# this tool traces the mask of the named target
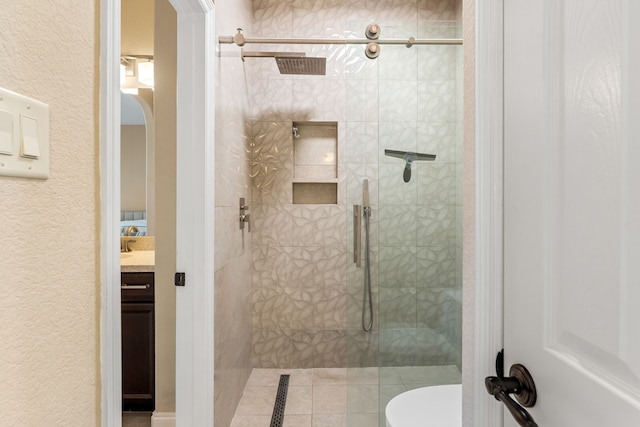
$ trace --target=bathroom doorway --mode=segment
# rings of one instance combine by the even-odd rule
[[[174,123],[174,130],[165,132],[166,137],[177,136],[170,163],[174,168],[162,169],[162,176],[174,181],[169,186],[156,180],[156,186],[169,193],[175,187],[175,194],[170,212],[174,212],[169,228],[181,231],[173,243],[161,243],[157,248],[166,247],[167,263],[162,263],[167,272],[161,285],[174,300],[167,299],[168,305],[175,308],[176,316],[167,320],[167,341],[174,341],[170,351],[172,357],[165,370],[171,382],[166,412],[156,413],[159,425],[175,425],[176,419],[181,417],[187,425],[212,424],[213,414],[209,404],[213,396],[195,392],[196,386],[213,391],[213,332],[213,322],[194,333],[193,323],[213,317],[213,274],[207,271],[212,268],[213,244],[212,227],[205,223],[213,218],[212,208],[206,202],[213,194],[213,153],[207,151],[214,140],[210,120],[212,94],[201,87],[214,87],[209,82],[213,76],[211,62],[212,54],[204,44],[213,26],[213,5],[211,1],[173,0],[163,3],[174,11],[173,43],[176,47],[173,58],[168,59],[178,73],[192,76],[172,85],[179,94],[173,104],[175,120],[166,120],[164,124]],[[120,270],[118,229],[120,214],[120,147],[113,143],[119,140],[120,110],[119,96],[120,32],[120,3],[103,0],[101,4],[101,141],[101,260],[102,328],[101,333],[102,425],[121,425],[120,302]],[[184,288],[174,288],[174,274],[179,269],[186,274],[187,282]],[[194,368],[192,354],[199,354],[201,358]],[[164,227],[156,214],[156,231]],[[191,183],[194,174],[203,178]],[[160,93],[156,85],[156,104]],[[203,151],[211,156],[208,162]],[[197,210],[197,218],[190,214]],[[176,351],[176,338],[180,350]],[[211,385],[202,387],[203,381]],[[211,260],[206,263],[201,256]],[[208,184],[204,177],[211,178]]]

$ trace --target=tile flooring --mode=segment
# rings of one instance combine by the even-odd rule
[[[143,412],[145,413],[131,412],[126,412],[122,414],[122,427],[151,427],[151,413]]]
[[[423,386],[460,383],[461,374],[457,366],[445,366],[370,368],[349,368],[297,369],[253,369],[230,427],[269,427],[280,377],[281,374],[290,374],[290,379],[285,410],[284,427],[366,427],[385,426],[384,409],[389,400],[401,392]]]

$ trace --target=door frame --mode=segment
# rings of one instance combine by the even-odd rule
[[[476,93],[476,149],[475,276],[473,316],[473,349],[472,383],[467,385],[472,388],[474,425],[502,425],[502,408],[483,390],[484,377],[493,370],[495,354],[503,346],[502,293],[502,206],[503,134],[502,130],[503,0],[478,0],[475,5],[476,45],[475,71]],[[119,227],[120,171],[120,146],[112,142],[119,140],[119,115],[120,2],[100,0],[101,44],[100,85],[100,206],[101,358],[101,418],[103,426],[120,426],[121,419],[120,308],[119,279],[119,238],[113,231]],[[176,398],[178,417],[190,406],[198,411],[193,416],[204,421],[201,425],[213,425],[213,409],[206,409],[213,395],[213,307],[203,303],[213,297],[213,206],[206,201],[213,199],[213,182],[193,182],[198,186],[190,191],[191,202],[202,205],[211,216],[192,218],[202,223],[187,224],[192,232],[178,232],[177,245],[184,245],[200,225],[203,232],[195,234],[197,246],[204,251],[198,259],[208,254],[210,258],[198,268],[195,258],[188,260],[189,246],[177,250],[177,268],[196,268],[193,277],[203,280],[201,289],[187,287],[176,297],[180,312],[202,292],[205,297],[199,300],[199,311],[184,322],[177,320],[177,338],[189,335],[184,344],[190,343],[177,356],[177,383]],[[210,68],[197,79],[206,83],[204,91],[192,93],[197,83],[179,85],[178,133],[197,123],[197,135],[203,143],[197,146],[213,156],[213,122],[202,122],[205,113],[214,113],[213,88],[213,5],[210,0],[171,0],[172,5],[179,11],[179,75],[186,75],[194,64],[202,64]],[[192,166],[200,170],[191,177],[213,177],[213,164],[195,162]],[[197,359],[192,351],[196,335],[205,340],[199,343],[206,350]],[[192,374],[199,368],[206,369],[196,378],[181,375],[187,360],[192,362],[188,371]],[[191,402],[181,400],[183,390],[189,390]],[[188,140],[178,137],[178,153]],[[184,213],[179,214],[178,227],[187,222]],[[177,159],[183,168],[190,153]],[[200,21],[193,29],[185,28],[190,21]],[[205,327],[182,330],[188,326],[201,325]],[[196,384],[205,394],[196,393]],[[197,115],[190,117],[198,108],[202,108]],[[198,58],[195,53],[204,53],[204,57]],[[197,195],[206,196],[198,202]]]
[[[101,425],[106,427],[120,426],[122,422],[122,399],[121,330],[119,236],[115,231],[119,229],[120,211],[120,125],[119,67],[120,59],[120,15],[121,9],[119,1],[100,0],[100,7],[100,155],[100,319],[100,363],[101,404],[100,415]]]
[[[476,227],[475,246],[475,280],[473,306],[473,331],[466,331],[473,335],[473,373],[467,376],[471,383],[464,384],[473,390],[473,426],[503,426],[503,407],[484,388],[484,377],[495,374],[495,360],[497,352],[503,348],[503,159],[503,18],[504,0],[477,0],[475,7],[475,44],[475,151],[476,155],[475,164],[475,223]]]
[[[215,21],[213,0],[170,0],[177,13],[177,124],[176,175],[176,270],[185,273],[186,283],[185,287],[176,287],[176,417],[178,426],[214,426],[214,209],[215,169]]]
[[[213,246],[214,194],[215,41],[213,0],[169,0],[178,15],[177,114],[177,211],[176,268],[186,274],[186,286],[176,290],[176,420],[178,425],[213,425],[214,378],[213,309],[214,250]],[[120,1],[100,0],[100,9],[100,269],[100,358],[101,426],[121,426],[121,329],[119,236],[115,231],[119,228],[120,210],[120,116],[119,79],[120,47]]]

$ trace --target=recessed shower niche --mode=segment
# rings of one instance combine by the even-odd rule
[[[337,122],[293,122],[292,127],[294,160],[293,183],[293,204],[337,204],[337,183],[338,179],[337,170]]]

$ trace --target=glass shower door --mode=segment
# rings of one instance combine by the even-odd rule
[[[373,329],[366,333],[362,327],[363,286],[365,269],[349,263],[348,280],[348,426],[378,419],[381,426],[385,425],[384,410],[388,400],[405,391],[419,387],[460,382],[461,354],[461,171],[461,46],[383,46],[378,60],[372,61],[356,48],[347,59],[355,72],[347,74],[347,162],[348,208],[362,203],[362,181],[368,179],[372,209],[370,244],[371,271],[374,308]],[[449,21],[432,21],[382,27],[386,38],[448,38],[457,36],[456,23]],[[436,154],[435,160],[421,162],[414,153]],[[386,155],[385,150],[413,153],[411,158]]]

